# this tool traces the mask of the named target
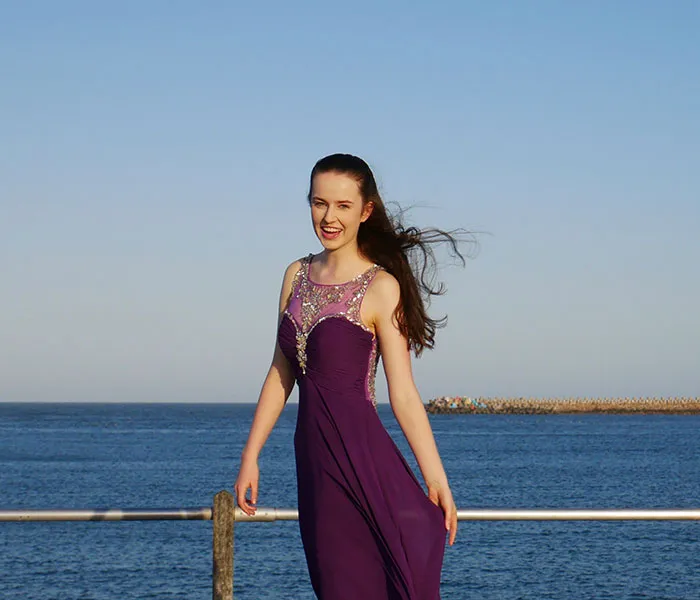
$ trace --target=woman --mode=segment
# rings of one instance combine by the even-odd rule
[[[370,169],[362,159],[338,153],[319,160],[311,172],[309,198],[313,227],[325,250],[292,263],[284,274],[279,307],[279,328],[274,357],[262,389],[235,485],[238,505],[248,515],[255,514],[259,474],[257,459],[296,382],[299,387],[299,410],[294,440],[298,489],[299,526],[313,589],[320,600],[438,600],[446,530],[453,545],[457,529],[456,508],[422,401],[413,382],[410,353],[432,346],[438,322],[427,317],[422,296],[440,293],[412,272],[409,258],[417,249],[425,264],[432,243],[447,240],[456,251],[455,239],[445,232],[404,229],[389,220]],[[379,355],[383,361],[392,409],[416,457],[428,490],[428,496],[378,418],[374,396],[374,377]]]

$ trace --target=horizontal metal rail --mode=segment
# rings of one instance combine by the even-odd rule
[[[505,521],[582,520],[700,520],[700,509],[546,509],[463,509],[457,511],[457,517],[459,521]],[[298,520],[298,511],[294,509],[264,508],[258,507],[254,516],[249,516],[237,508],[235,518],[236,522],[255,521],[267,522],[281,520]]]
[[[33,522],[58,521],[139,521],[162,520],[212,520],[212,508],[191,508],[189,509],[166,509],[162,510],[140,509],[88,509],[66,510],[0,510],[0,522],[8,522],[29,521]]]
[[[213,520],[212,534],[212,600],[233,600],[234,550],[234,522],[254,522],[295,521],[299,518],[297,509],[258,507],[254,516],[247,516],[236,504],[232,493],[224,489],[214,496],[213,507],[154,510],[150,509],[88,509],[66,510],[0,510],[0,522],[113,521],[204,520]],[[609,510],[567,509],[563,510],[541,509],[465,509],[457,511],[458,521],[517,521],[644,520],[700,520],[700,509],[653,509],[643,510],[635,509]]]
[[[576,509],[562,509],[558,510],[542,509],[518,509],[496,510],[485,509],[483,510],[458,510],[458,520],[465,521],[479,520],[528,521],[556,520],[561,521],[600,520],[604,521],[611,520],[700,520],[700,509]]]
[[[700,509],[463,509],[458,511],[458,521],[568,521],[591,520],[595,521],[620,520],[700,520]],[[121,509],[37,510],[0,510],[0,522],[83,521],[146,521],[169,520],[212,520],[213,512],[211,507],[199,508],[154,510],[146,509]],[[255,515],[249,516],[236,506],[234,516],[235,522],[265,522],[298,520],[298,509],[258,507]]]

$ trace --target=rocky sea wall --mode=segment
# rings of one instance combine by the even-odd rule
[[[426,410],[433,414],[575,414],[582,413],[637,414],[700,414],[700,397],[640,397],[631,398],[601,397],[597,398],[577,397],[544,398],[510,397],[453,397],[445,396],[429,400],[426,405]]]

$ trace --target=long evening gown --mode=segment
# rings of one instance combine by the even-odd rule
[[[319,600],[436,600],[440,598],[439,588],[446,533],[442,509],[431,502],[379,418],[374,397],[374,380],[378,358],[377,339],[360,319],[360,308],[365,292],[380,267],[376,265],[347,283],[339,285],[317,284],[309,278],[310,256],[302,260],[302,265],[294,278],[290,303],[283,316],[278,333],[280,347],[293,369],[299,389],[299,409],[294,439],[298,490],[299,526],[312,586]]]

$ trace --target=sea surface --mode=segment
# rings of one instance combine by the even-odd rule
[[[0,404],[0,509],[95,508],[174,508],[211,506],[215,492],[232,487],[253,414],[254,405],[112,404]],[[700,508],[700,416],[589,415],[430,415],[430,419],[459,508]],[[700,521],[690,522],[461,522],[456,545],[447,548],[442,578],[442,600],[700,599]],[[0,599],[211,599],[211,522],[202,521],[155,522],[0,523]],[[235,530],[235,599],[240,600],[313,599],[296,522],[280,523],[237,523]],[[289,403],[262,452],[259,506],[296,507],[295,473],[292,443],[297,407]],[[415,470],[415,462],[388,405],[379,405],[380,416]]]

